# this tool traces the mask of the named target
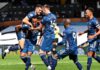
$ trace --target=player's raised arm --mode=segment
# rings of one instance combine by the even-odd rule
[[[27,16],[21,21],[24,23],[30,25],[28,26],[32,26],[32,24],[33,23],[29,22],[29,18]]]
[[[78,33],[80,34],[78,35],[81,35],[88,32],[88,30],[87,30],[83,32]]]
[[[32,23],[31,22],[32,18],[36,18],[37,16],[41,14],[42,10],[42,7],[39,3],[35,8],[35,10],[27,14],[26,17],[21,21],[26,24],[27,24],[32,27]]]

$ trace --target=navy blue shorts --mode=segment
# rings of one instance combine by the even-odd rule
[[[35,49],[35,46],[29,41],[31,40],[26,39],[25,42],[24,48],[20,51],[24,53],[31,52],[32,52],[32,54]]]
[[[25,39],[25,33],[23,31],[19,31],[17,34],[18,41],[19,40],[23,38]]]
[[[96,52],[97,41],[95,39],[94,41],[90,41],[89,43],[88,52],[91,51]]]
[[[77,60],[77,55],[78,51],[76,50],[72,50],[68,49],[70,50],[64,49],[60,50],[57,54],[58,54],[58,59],[62,59],[66,57],[67,56],[69,56],[70,59],[74,59]]]
[[[53,42],[55,38],[54,34],[50,35],[44,36],[43,35],[41,45],[40,46],[41,50],[46,51],[51,51],[53,47]]]

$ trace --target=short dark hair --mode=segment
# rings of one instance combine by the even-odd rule
[[[64,24],[71,24],[71,20],[69,19],[64,19]]]
[[[41,4],[37,4],[36,7],[41,7],[42,9],[42,5]]]
[[[50,9],[50,6],[46,4],[42,7],[44,7]]]
[[[87,10],[90,10],[93,14],[94,10],[92,7],[91,7],[87,8]]]

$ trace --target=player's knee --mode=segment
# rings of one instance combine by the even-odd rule
[[[22,59],[26,58],[26,56],[20,56],[21,60]]]
[[[46,55],[46,52],[40,49],[39,51],[39,55],[43,55],[42,54]]]
[[[49,57],[51,54],[52,56],[52,52],[51,51],[47,53]]]
[[[57,44],[57,42],[53,42],[53,46],[56,46]]]
[[[28,55],[25,53],[21,52],[20,55],[22,57],[26,57]]]
[[[92,53],[91,51],[87,53],[88,58],[89,57],[92,57],[93,55],[93,51]]]
[[[28,56],[31,56],[32,54],[32,52],[28,52]]]

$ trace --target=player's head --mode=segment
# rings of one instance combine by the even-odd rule
[[[46,14],[50,13],[50,6],[46,4],[42,7],[42,9],[44,14]]]
[[[69,19],[65,19],[64,22],[64,26],[66,29],[69,25],[70,27],[71,21],[70,19]]]
[[[39,15],[42,13],[42,5],[38,4],[37,6],[36,4],[35,11],[38,16]]]
[[[37,23],[38,20],[37,17],[33,17],[32,20],[33,23]]]
[[[89,17],[93,16],[94,9],[90,7],[86,9],[86,15],[85,13],[86,17],[87,18],[91,18]]]

